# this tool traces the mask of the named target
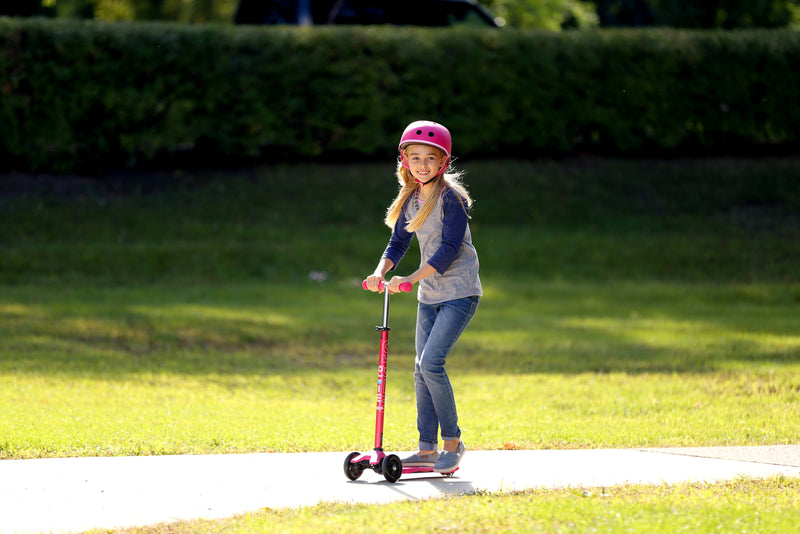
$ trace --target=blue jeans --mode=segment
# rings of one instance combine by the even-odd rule
[[[443,440],[459,439],[461,435],[453,391],[445,368],[446,358],[476,312],[480,298],[473,296],[432,305],[419,303],[418,309],[416,331],[415,387],[420,450],[438,450],[439,425]]]

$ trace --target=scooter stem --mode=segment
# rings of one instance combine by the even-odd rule
[[[382,451],[384,420],[386,392],[387,371],[388,351],[388,328],[381,331],[379,371],[376,410],[375,443],[375,450]]]
[[[382,443],[383,439],[384,417],[386,393],[387,370],[388,364],[388,333],[390,329],[388,325],[390,292],[383,281],[379,281],[379,289],[384,291],[384,296],[382,322],[382,326],[376,326],[376,330],[380,332],[380,345],[378,383],[376,399],[375,450],[379,455],[383,453]],[[410,292],[412,288],[412,283],[405,282],[399,285],[400,292]],[[367,280],[362,281],[362,288],[367,289]]]
[[[389,330],[388,324],[389,308],[389,303],[390,291],[386,290],[384,292],[383,312],[382,317],[382,327],[376,327],[376,329],[385,330]]]

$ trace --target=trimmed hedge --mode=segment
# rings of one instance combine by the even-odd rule
[[[145,165],[178,155],[200,164],[260,159],[327,157],[391,157],[400,131],[410,121],[425,117],[445,123],[453,133],[457,156],[562,155],[582,151],[617,155],[738,154],[797,149],[800,118],[800,33],[790,31],[700,32],[665,30],[615,30],[555,33],[463,29],[455,30],[372,27],[345,28],[243,27],[0,19],[0,156],[4,168],[30,172],[72,172]]]

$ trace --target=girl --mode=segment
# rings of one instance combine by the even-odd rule
[[[377,291],[387,272],[394,269],[407,250],[415,234],[420,245],[421,266],[409,276],[394,276],[385,285],[394,294],[404,282],[419,283],[416,331],[415,386],[419,440],[419,451],[402,460],[404,466],[432,467],[436,472],[447,474],[455,471],[466,450],[461,437],[453,391],[445,367],[446,358],[475,313],[482,293],[477,253],[472,244],[468,221],[472,200],[460,180],[460,173],[446,173],[450,165],[452,144],[451,135],[443,125],[428,121],[418,121],[410,124],[402,134],[399,146],[399,159],[396,173],[401,189],[387,211],[385,222],[393,231],[388,245],[373,274],[366,278],[368,290]],[[438,452],[439,427],[444,444],[442,452]]]

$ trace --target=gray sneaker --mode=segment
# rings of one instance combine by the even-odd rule
[[[439,452],[434,452],[426,455],[422,455],[415,453],[401,460],[403,467],[422,467],[433,468],[440,456]]]
[[[434,471],[442,474],[446,474],[454,472],[457,469],[460,462],[466,451],[466,448],[462,440],[459,444],[456,452],[442,451],[437,462],[434,464]]]

